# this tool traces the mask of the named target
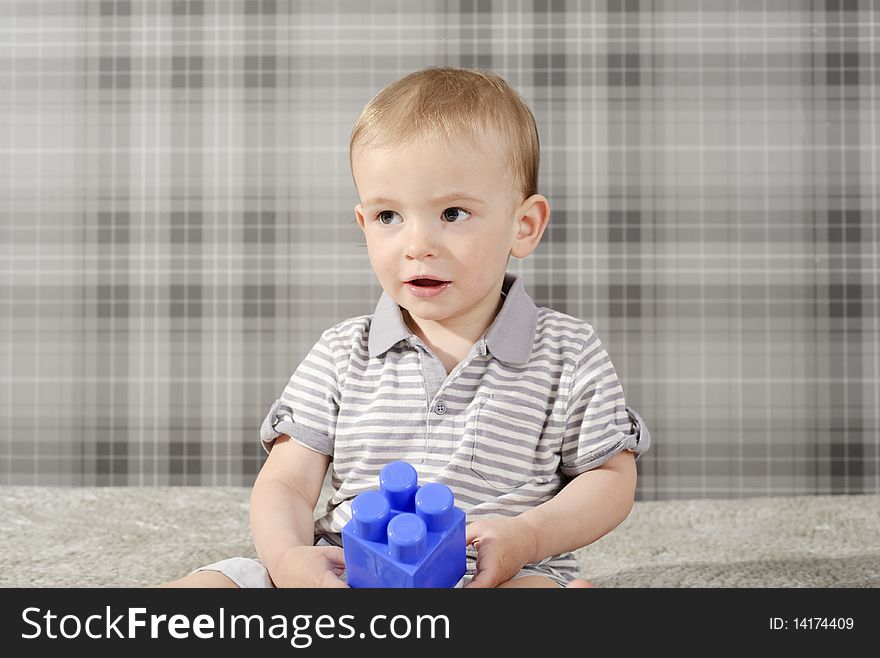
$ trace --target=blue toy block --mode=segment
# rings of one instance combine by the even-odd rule
[[[465,513],[454,505],[454,497],[450,488],[443,483],[429,483],[419,486],[416,469],[406,461],[388,463],[379,474],[380,489],[359,494],[352,503],[352,518],[342,529],[343,546],[348,586],[358,588],[451,588],[460,580],[466,571]]]

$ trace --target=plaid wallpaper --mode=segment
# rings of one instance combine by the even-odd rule
[[[552,220],[540,248],[524,261],[510,261],[536,302],[590,321],[607,345],[631,405],[640,411],[655,436],[654,448],[640,460],[640,499],[880,492],[880,312],[878,308],[878,146],[880,138],[880,3],[874,0],[795,1],[447,2],[402,1],[170,1],[0,0],[0,483],[55,485],[250,485],[263,459],[257,433],[262,418],[321,331],[342,319],[371,312],[381,292],[353,221],[357,199],[346,159],[348,134],[363,105],[388,82],[431,64],[489,67],[506,77],[525,98],[538,119],[542,145],[541,191],[551,200]]]

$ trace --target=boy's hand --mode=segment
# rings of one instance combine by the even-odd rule
[[[537,548],[537,539],[532,525],[520,517],[504,517],[500,518],[479,519],[466,527],[466,544],[472,545],[477,549],[476,572],[473,579],[463,587],[495,587],[511,579],[525,565],[533,561]]]
[[[345,588],[349,587],[339,577],[345,569],[343,549],[335,546],[294,546],[286,551],[270,575],[276,587],[325,588]]]

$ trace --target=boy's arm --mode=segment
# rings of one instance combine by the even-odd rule
[[[603,536],[619,525],[631,511],[634,502],[637,474],[634,453],[624,450],[607,461],[603,465],[579,475],[570,482],[552,499],[521,514],[518,518],[527,524],[534,542],[534,553],[525,563],[533,563],[548,557],[575,550],[590,544]]]
[[[250,522],[253,541],[260,559],[272,575],[277,572],[279,564],[287,551],[294,546],[312,546],[314,542],[314,509],[319,498],[324,478],[329,462],[329,456],[307,448],[282,434],[275,441],[267,459],[256,479],[250,498]]]
[[[467,526],[467,543],[473,543],[478,551],[476,575],[466,587],[493,587],[510,579],[525,565],[588,545],[608,533],[625,519],[633,506],[637,472],[633,453],[626,449],[600,466],[577,476],[552,499],[515,517],[480,519]]]

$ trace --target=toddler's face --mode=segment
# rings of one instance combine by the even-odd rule
[[[415,317],[439,322],[460,316],[478,315],[480,308],[497,305],[500,287],[517,233],[516,210],[521,200],[515,197],[513,177],[504,166],[502,146],[491,142],[484,144],[482,152],[473,145],[463,141],[449,146],[439,143],[417,144],[391,148],[356,147],[352,154],[352,169],[361,202],[355,208],[357,221],[364,233],[371,264],[385,292]],[[430,290],[410,285],[408,281],[424,273],[451,283],[428,297]]]

